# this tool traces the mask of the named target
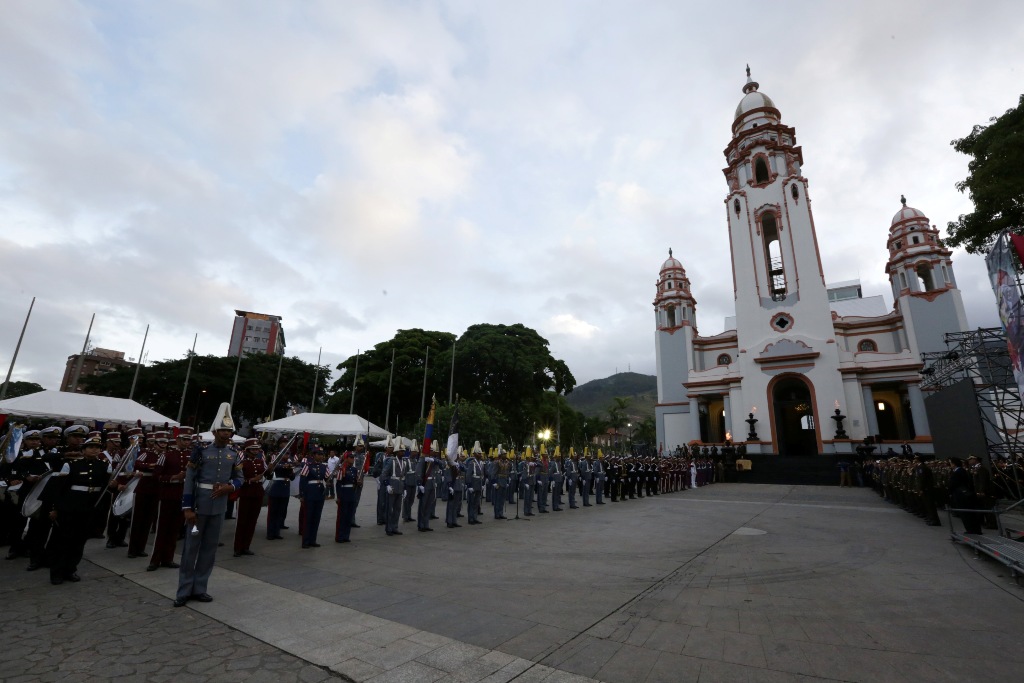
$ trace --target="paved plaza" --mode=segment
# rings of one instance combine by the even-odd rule
[[[215,602],[172,609],[176,570],[145,571],[146,563],[91,540],[78,584],[50,587],[45,572],[25,573],[23,560],[0,562],[0,591],[5,607],[0,675],[5,681],[85,680],[364,681],[607,681],[613,683],[672,681],[1016,681],[1024,663],[1024,594],[1002,566],[948,542],[948,528],[932,528],[866,489],[719,484],[697,490],[507,521],[485,520],[483,525],[450,530],[436,520],[434,533],[416,533],[414,522],[403,526],[403,536],[388,538],[375,523],[372,495],[363,498],[351,544],[333,543],[334,503],[328,501],[318,549],[300,550],[294,500],[285,541],[267,542],[261,522],[252,557],[232,558],[230,521],[210,588]]]

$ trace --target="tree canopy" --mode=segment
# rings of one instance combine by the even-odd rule
[[[290,404],[308,408],[312,399],[317,366],[295,358],[281,358],[275,355],[251,354],[242,357],[240,367],[238,357],[194,356],[181,422],[206,431],[218,405],[230,399],[236,368],[239,372],[232,413],[236,421],[262,422],[268,418],[282,418]],[[152,409],[172,418],[177,417],[188,364],[187,356],[181,359],[158,361],[140,369],[134,399]],[[127,398],[130,393],[135,367],[124,367],[105,375],[82,378],[84,389],[90,394]],[[317,412],[323,410],[329,368],[321,365],[317,385]],[[273,416],[271,410],[279,364],[281,369],[277,399]]]
[[[42,386],[34,382],[20,381],[12,381],[8,383],[5,398],[13,398],[39,392],[45,390]],[[4,382],[0,382],[1,387]]]
[[[963,246],[971,253],[985,252],[1003,229],[1019,230],[1024,228],[1024,95],[1021,95],[1017,107],[1007,110],[1000,118],[993,117],[987,125],[975,125],[971,133],[965,137],[950,141],[955,150],[974,158],[968,163],[968,177],[955,185],[957,189],[968,194],[975,206],[973,213],[964,214],[947,225],[949,236],[946,241],[951,246]]]

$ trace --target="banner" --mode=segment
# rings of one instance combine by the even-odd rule
[[[1004,231],[996,240],[986,258],[986,262],[1001,321],[1006,333],[1009,354],[1015,379],[1020,393],[1024,397],[1024,367],[1022,367],[1022,356],[1024,356],[1024,330],[1021,307],[1022,303],[1017,278],[1018,265],[1014,257],[1014,250],[1011,243],[1015,239]]]

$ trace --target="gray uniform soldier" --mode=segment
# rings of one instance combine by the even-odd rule
[[[404,484],[405,472],[402,458],[393,452],[383,460],[380,482],[385,494],[385,531],[388,536],[403,534],[398,529],[402,500],[404,492]]]
[[[174,607],[184,606],[189,599],[207,603],[213,599],[207,592],[208,581],[212,572],[227,504],[228,494],[240,488],[244,477],[238,453],[230,443],[234,428],[229,403],[222,403],[211,428],[215,441],[205,448],[198,444],[190,456],[186,471],[182,504],[185,519],[186,531],[179,572],[179,582]]]
[[[370,473],[377,481],[377,500],[376,504],[377,522],[378,525],[385,525],[386,521],[386,509],[387,497],[386,488],[382,474],[384,461],[393,455],[394,446],[390,434],[387,439],[384,451],[376,454]]]
[[[600,505],[605,504],[603,500],[605,483],[607,478],[607,474],[602,451],[598,449],[597,459],[593,461],[593,472],[595,487],[596,504]]]
[[[438,461],[439,451],[438,443],[433,440],[429,453],[423,453],[417,461],[415,473],[417,484],[418,501],[417,512],[417,527],[419,532],[432,531],[429,524],[432,517],[436,499],[436,491],[437,481],[434,473],[442,467]]]
[[[551,491],[552,511],[562,511],[562,495],[564,480],[564,476],[560,451],[560,447],[556,445],[553,455],[549,461],[549,487]]]
[[[542,443],[540,448],[539,459],[535,472],[536,474],[537,502],[537,506],[540,513],[548,513],[548,497],[550,486],[549,476],[550,468],[550,461],[546,449],[546,444]]]
[[[496,458],[491,464],[492,498],[495,519],[506,519],[504,512],[506,501],[506,494],[510,481],[509,477],[513,464],[512,459],[514,455],[505,451],[500,443],[496,452]]]
[[[520,495],[523,502],[524,516],[533,516],[534,493],[536,484],[536,465],[531,447],[527,446],[522,460],[519,465],[518,477],[520,484]]]
[[[408,522],[413,521],[412,511],[414,503],[416,499],[417,487],[420,480],[417,475],[418,466],[421,459],[419,449],[417,442],[413,440],[408,456],[403,458],[403,466],[405,469],[403,495],[403,521]]]
[[[578,509],[576,502],[576,494],[579,478],[579,472],[575,457],[574,449],[570,446],[569,454],[564,463],[564,471],[566,478],[568,493],[568,500],[570,509]]]
[[[467,502],[468,524],[472,525],[481,524],[478,518],[481,493],[484,485],[484,474],[483,467],[478,456],[482,456],[482,449],[479,441],[475,441],[472,452],[465,464],[465,489]]]
[[[450,464],[446,467],[442,486],[446,487],[447,493],[446,516],[446,524],[448,528],[456,528],[462,526],[456,522],[460,513],[464,486],[464,481],[461,464]]]
[[[593,479],[593,466],[590,460],[589,448],[585,448],[583,456],[579,461],[579,474],[581,482],[581,489],[584,508],[591,505],[589,501],[590,489]]]

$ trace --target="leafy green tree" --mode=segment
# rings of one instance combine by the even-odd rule
[[[479,440],[485,449],[496,446],[501,442],[506,448],[511,444],[510,437],[504,433],[505,418],[498,410],[479,401],[459,400],[459,426],[460,442],[464,447],[471,448],[475,440]],[[450,404],[438,405],[435,416],[434,439],[443,451],[447,441],[454,405]],[[416,422],[411,433],[403,434],[407,438],[415,439],[421,443],[425,433],[426,419]]]
[[[294,357],[282,359],[277,355],[252,354],[242,357],[240,367],[238,357],[194,356],[182,416],[182,423],[206,430],[218,405],[230,400],[232,385],[237,367],[238,379],[232,413],[236,421],[262,422],[270,417],[279,364],[281,370],[274,419],[283,417],[290,405],[308,409],[313,396],[314,378],[317,385],[317,412],[323,412],[329,367],[321,366],[317,378],[317,366]],[[140,369],[134,397],[136,401],[172,419],[177,416],[188,363],[188,353],[185,358],[159,361]],[[89,394],[126,398],[129,394],[135,371],[134,367],[124,367],[105,375],[82,378],[81,383]]]
[[[975,207],[972,213],[962,215],[947,226],[949,236],[946,241],[949,246],[964,246],[970,253],[983,253],[989,248],[999,233],[1005,229],[1018,230],[1024,228],[1024,95],[1021,95],[1017,107],[1008,110],[1001,116],[991,118],[988,125],[975,125],[971,133],[965,137],[950,141],[955,150],[974,158],[968,163],[968,177],[955,185],[959,191],[968,193]]]
[[[447,398],[451,355],[443,353],[451,349],[456,335],[444,332],[409,329],[398,331],[392,339],[381,343],[358,356],[358,371],[356,356],[351,356],[336,367],[342,373],[332,386],[333,393],[327,404],[326,412],[348,414],[352,405],[352,386],[355,377],[355,413],[393,432],[408,432],[417,423],[425,409],[423,405],[424,365],[429,347],[429,364],[427,368],[427,408],[432,394]],[[390,408],[388,412],[389,381],[392,383]],[[389,412],[390,425],[383,424]],[[392,379],[392,358],[394,358],[394,371]]]
[[[39,392],[45,390],[42,386],[34,382],[18,381],[11,381],[7,386],[5,398],[14,398]],[[0,381],[0,386],[4,383]]]

